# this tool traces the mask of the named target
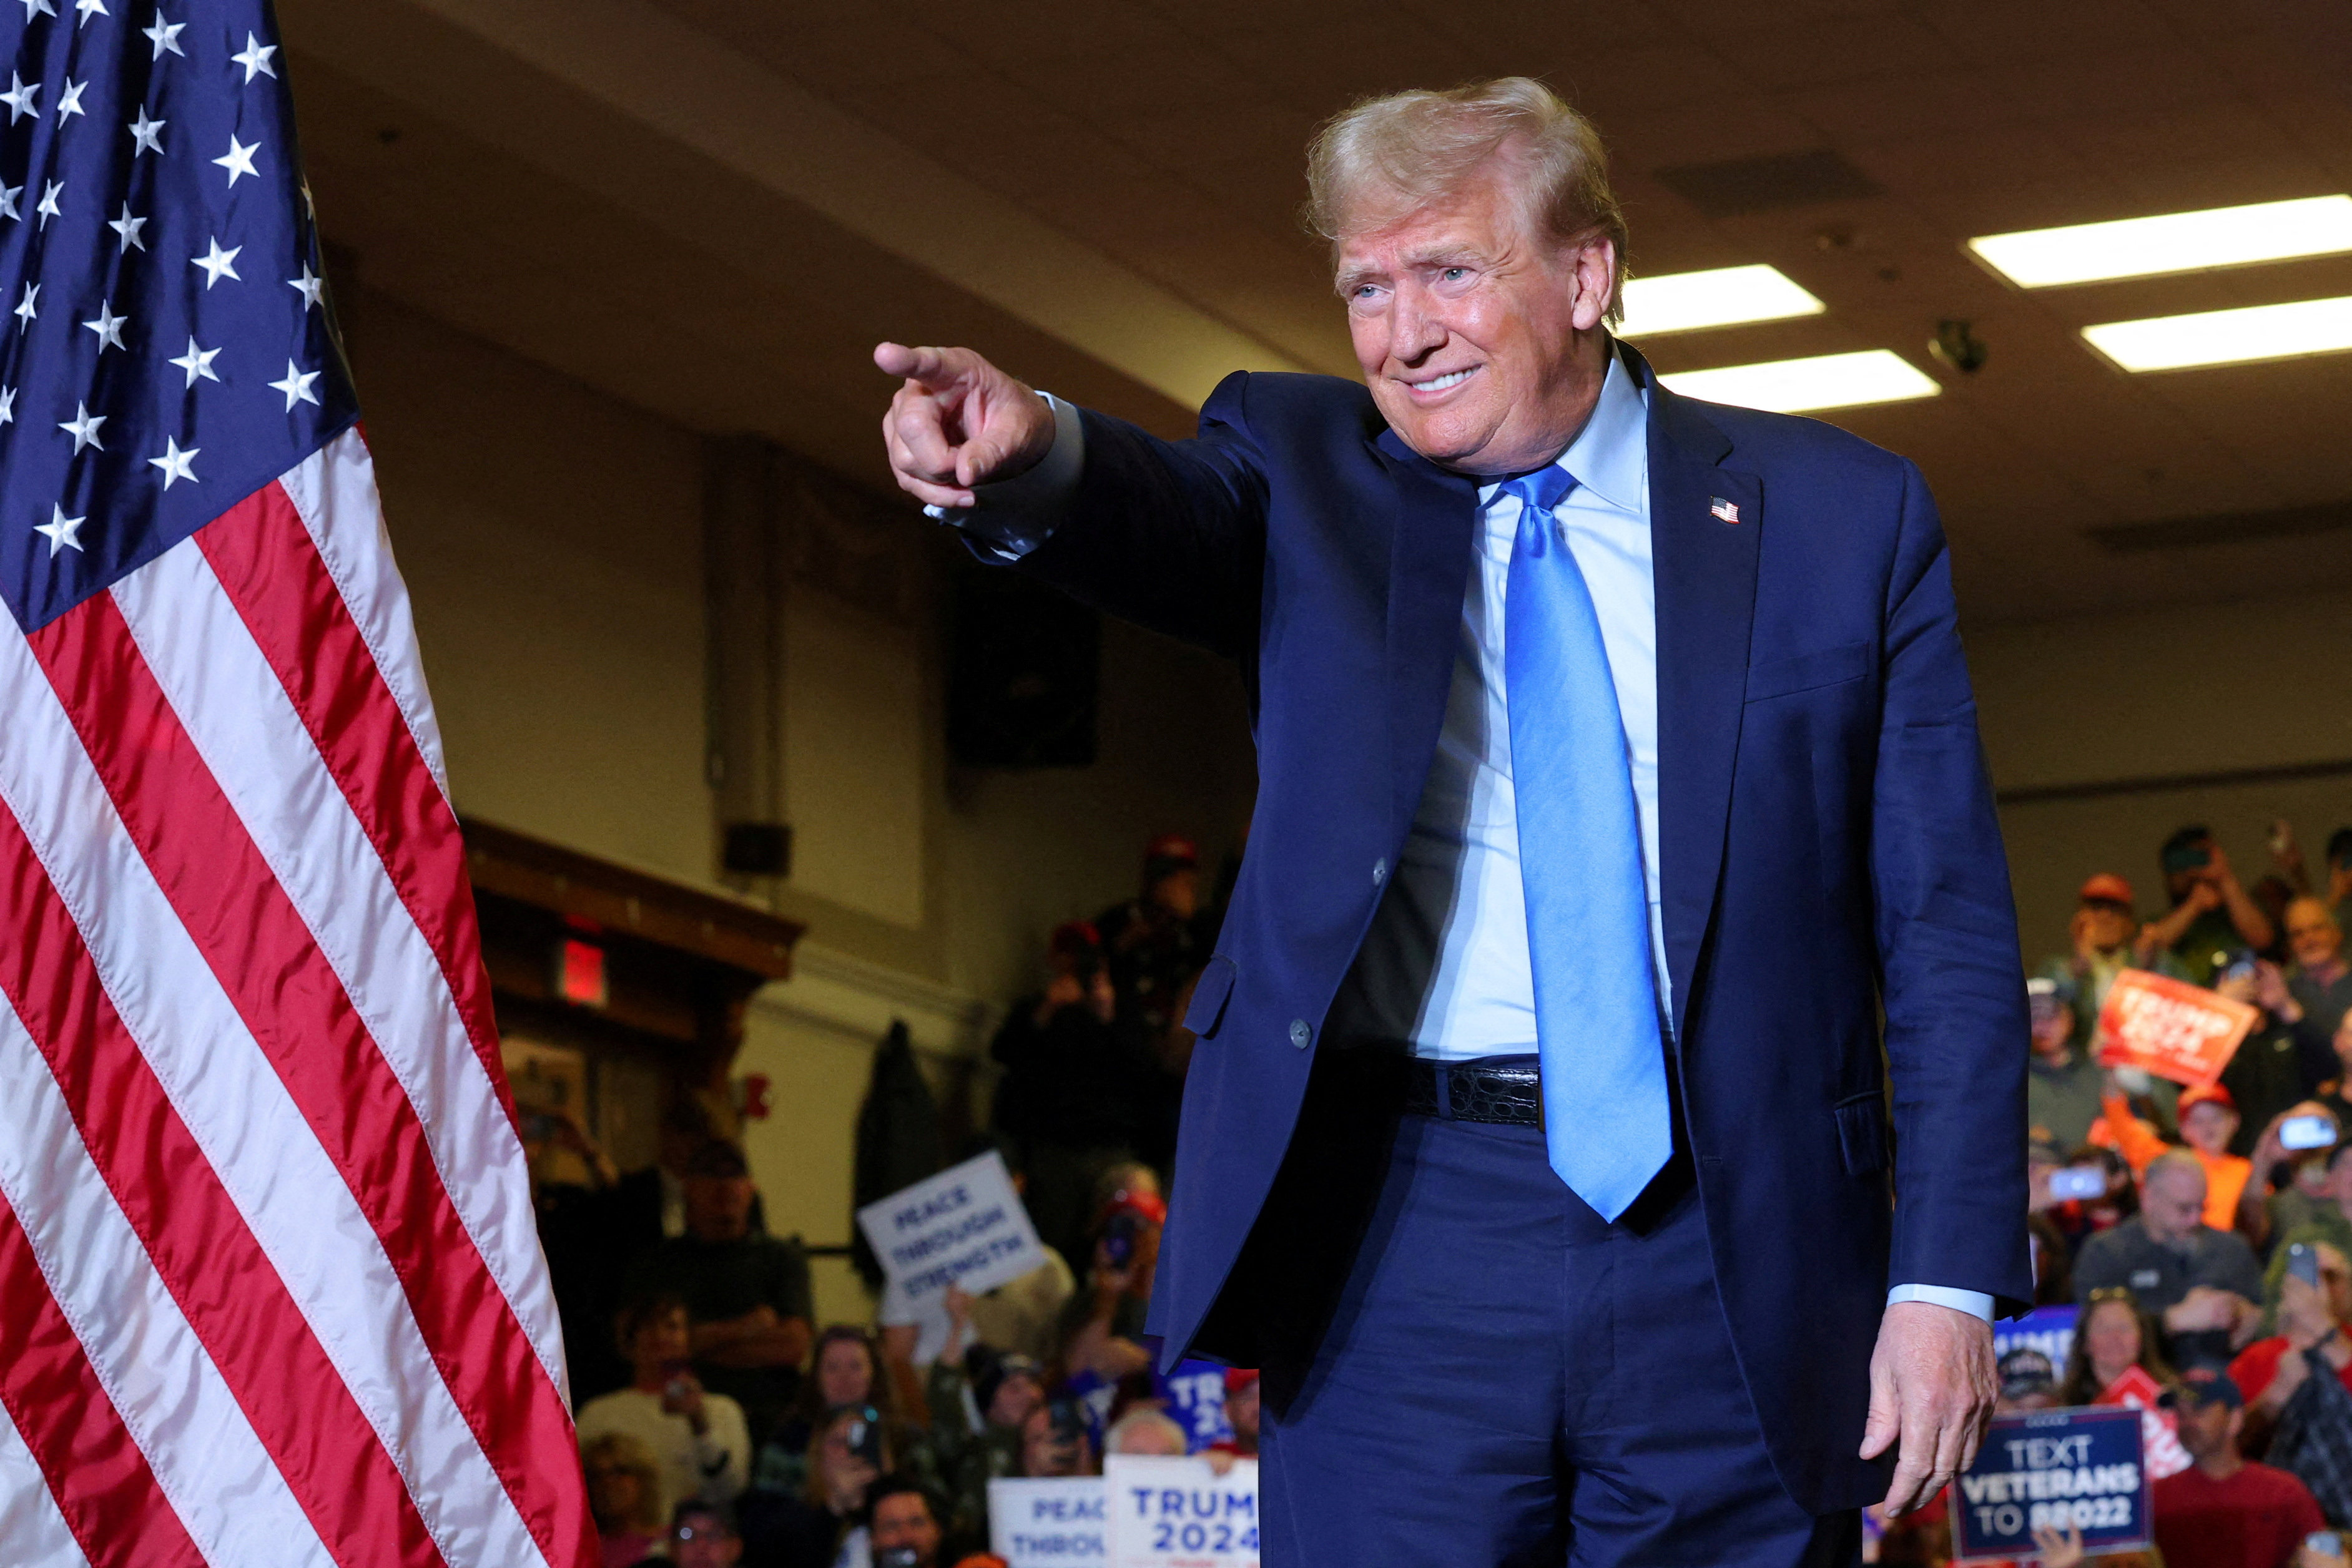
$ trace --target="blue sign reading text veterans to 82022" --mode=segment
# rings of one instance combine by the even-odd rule
[[[1950,1498],[1955,1559],[2021,1558],[2036,1555],[2032,1531],[2042,1528],[2079,1531],[2088,1554],[2142,1549],[2150,1544],[2149,1483],[2143,1462],[2140,1411],[2104,1406],[1996,1416],[1972,1466],[1954,1480]]]

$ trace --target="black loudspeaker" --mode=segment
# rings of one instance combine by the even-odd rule
[[[952,759],[964,766],[999,768],[1086,767],[1096,761],[1100,627],[1098,614],[1051,588],[1010,570],[974,568],[956,573],[952,599],[947,711],[948,743]]]

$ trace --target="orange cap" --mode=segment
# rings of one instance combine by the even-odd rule
[[[2226,1088],[2216,1084],[2209,1087],[2188,1089],[2179,1095],[2177,1103],[2177,1113],[2183,1117],[2197,1105],[2212,1103],[2234,1113],[2238,1110],[2233,1097]]]
[[[2123,876],[2110,873],[2101,873],[2091,877],[2082,886],[2078,897],[2083,902],[2099,901],[2118,904],[2129,908],[2135,904],[2132,887]]]

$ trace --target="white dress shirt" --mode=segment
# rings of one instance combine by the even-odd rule
[[[1521,506],[1514,497],[1490,506],[1500,482],[1481,486],[1475,570],[1470,573],[1438,749],[1395,871],[1358,957],[1334,1002],[1324,1035],[1397,1040],[1425,1059],[1454,1060],[1537,1052],[1533,990],[1512,782],[1504,662],[1506,588]],[[1654,975],[1662,1019],[1671,1019],[1671,988],[1664,956],[1659,867],[1657,657],[1645,394],[1613,351],[1594,413],[1557,463],[1578,481],[1552,511],[1591,594],[1621,710],[1642,842]],[[979,534],[1003,559],[1015,559],[1045,538],[1076,484],[1083,462],[1083,427],[1069,405],[1049,396],[1057,415],[1055,444],[1038,466],[1003,485],[984,486],[974,512],[926,511]],[[1887,1301],[1921,1300],[1991,1319],[1993,1301],[1985,1293],[1910,1283],[1891,1289]]]

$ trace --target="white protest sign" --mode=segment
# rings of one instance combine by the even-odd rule
[[[992,1150],[857,1210],[857,1223],[884,1269],[888,1282],[881,1310],[883,1322],[923,1322],[925,1349],[935,1356],[946,1327],[942,1302],[951,1284],[975,1295],[1018,1278],[1044,1263],[1044,1250],[1000,1155]]]
[[[1113,1455],[1107,1459],[1104,1484],[1109,1527],[1109,1568],[1258,1568],[1260,1554],[1256,1462],[1237,1460],[1228,1474],[1219,1479],[1203,1458],[1150,1458]]]
[[[1002,1479],[988,1482],[992,1552],[1013,1568],[1102,1568],[1108,1554],[1105,1483],[1100,1477]]]

